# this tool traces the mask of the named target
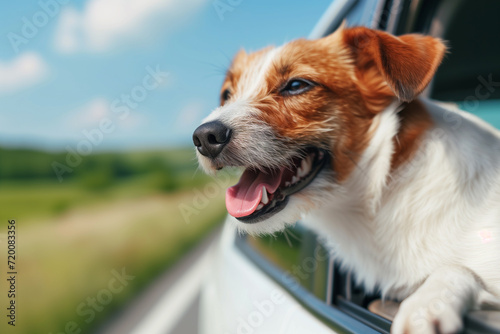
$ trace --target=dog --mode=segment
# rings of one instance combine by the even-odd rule
[[[444,42],[434,37],[412,34],[396,37],[387,33],[363,27],[348,28],[343,25],[329,36],[315,40],[298,39],[280,47],[270,47],[248,54],[242,50],[235,56],[222,85],[220,106],[212,112],[194,132],[193,138],[201,168],[212,174],[226,166],[244,167],[240,181],[226,191],[226,204],[232,223],[241,231],[255,235],[276,233],[302,219],[307,226],[325,238],[340,262],[355,274],[356,280],[367,292],[380,292],[383,297],[402,301],[391,327],[391,333],[455,333],[463,328],[462,314],[484,306],[498,307],[500,294],[500,132],[471,114],[419,97],[433,77],[447,50]]]

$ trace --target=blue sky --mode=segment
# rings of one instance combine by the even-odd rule
[[[156,148],[190,145],[192,132],[199,123],[218,103],[218,94],[224,71],[236,51],[243,47],[247,50],[256,50],[270,44],[279,45],[296,38],[307,36],[331,1],[327,0],[304,1],[208,0],[63,0],[18,1],[3,2],[0,6],[0,146],[34,147],[52,150],[64,150],[68,145],[72,147],[86,139],[84,132],[94,134],[93,150]],[[157,81],[148,76],[150,71],[161,70],[161,79]],[[102,124],[104,119],[110,120],[111,124]],[[102,138],[94,131],[102,131]],[[97,129],[103,125],[106,132]]]

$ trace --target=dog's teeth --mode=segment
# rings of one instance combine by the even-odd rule
[[[256,211],[257,210],[259,210],[263,208],[264,206],[264,204],[260,203],[257,207]]]
[[[267,191],[265,187],[263,185],[262,192],[262,196],[261,201],[264,205],[268,203],[269,201]]]
[[[287,187],[291,185],[292,184],[288,181],[285,182],[285,187]]]
[[[300,175],[298,176],[302,177],[306,175],[310,172],[311,167],[309,158],[305,158],[307,159],[302,160],[301,164],[301,168],[298,170],[302,172],[298,174]]]
[[[301,167],[297,169],[297,174],[296,172],[297,177],[299,177],[300,178],[304,176],[305,174],[302,167]]]
[[[295,176],[293,176],[291,182],[292,184],[296,183],[299,179]]]

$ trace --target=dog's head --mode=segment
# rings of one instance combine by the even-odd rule
[[[206,171],[212,173],[226,166],[238,166],[246,168],[238,184],[228,189],[226,195],[226,204],[229,214],[235,217],[239,228],[252,233],[273,232],[284,228],[287,223],[292,223],[322,200],[325,194],[334,192],[335,185],[346,181],[355,167],[358,159],[369,142],[373,118],[395,100],[410,101],[423,90],[430,81],[445,52],[445,47],[439,40],[421,35],[407,35],[399,37],[362,27],[346,29],[342,27],[330,36],[316,40],[297,40],[277,48],[271,47],[249,54],[242,51],[236,55],[223,83],[221,91],[221,105],[208,116],[193,135],[200,164]]]

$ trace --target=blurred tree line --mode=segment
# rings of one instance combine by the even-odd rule
[[[102,189],[124,180],[136,177],[141,177],[154,188],[166,192],[172,192],[182,188],[195,187],[206,182],[206,176],[197,171],[197,165],[193,149],[176,149],[165,151],[123,152],[99,153],[83,156],[80,163],[69,172],[64,174],[64,180],[75,182],[88,189]],[[0,181],[30,181],[41,180],[59,182],[53,167],[54,161],[64,163],[67,152],[50,152],[28,149],[14,149],[0,148]]]

